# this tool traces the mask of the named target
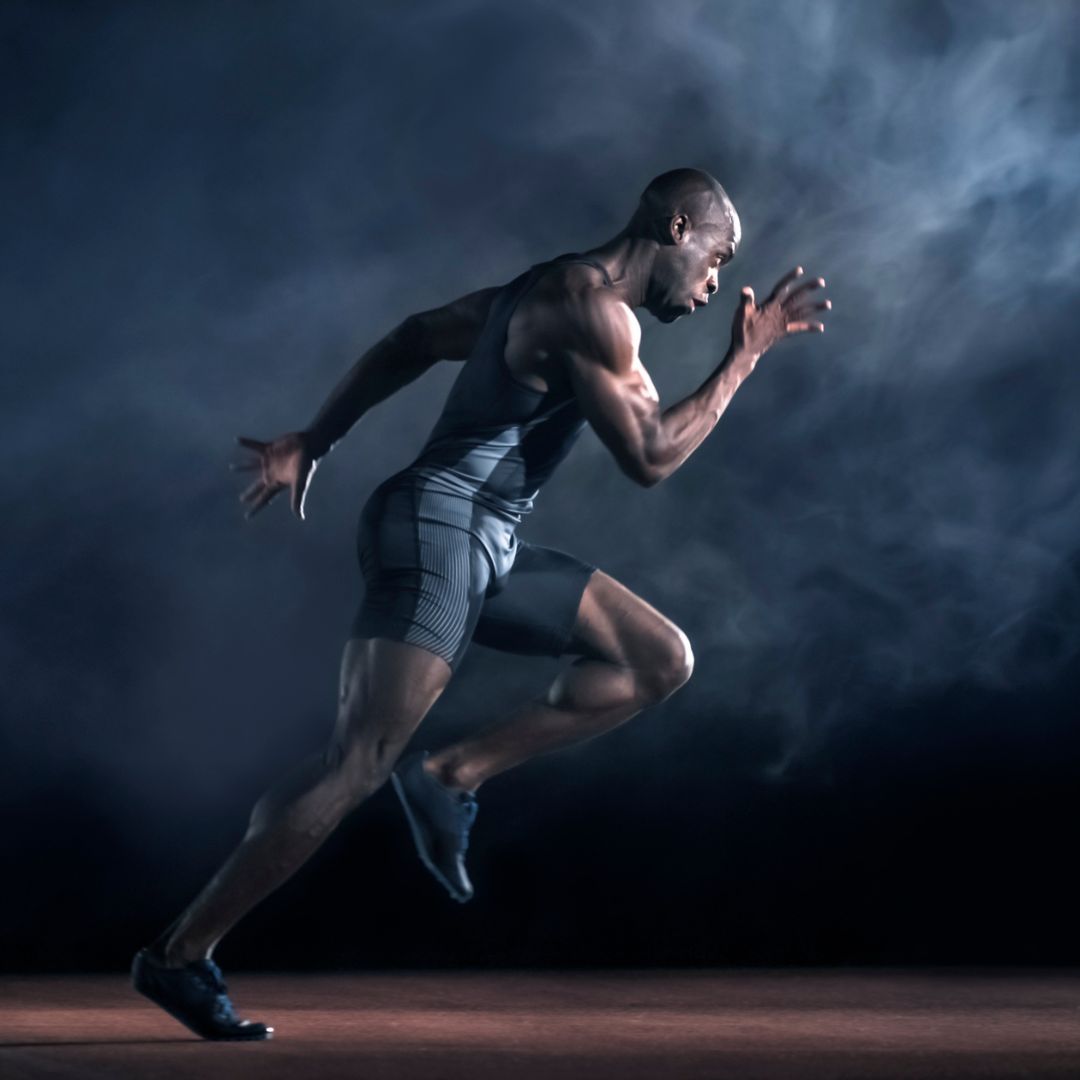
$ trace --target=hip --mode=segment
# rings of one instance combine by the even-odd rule
[[[376,488],[364,504],[360,517],[357,542],[362,566],[365,550],[371,552],[390,547],[403,556],[411,552],[417,562],[423,558],[425,548],[433,546],[449,549],[469,542],[469,536],[479,541],[487,555],[495,577],[501,577],[508,573],[518,546],[516,528],[519,523],[511,517],[494,510],[477,500],[446,492],[420,478],[405,477],[395,474]]]

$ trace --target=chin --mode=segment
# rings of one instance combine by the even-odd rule
[[[667,307],[658,313],[654,313],[657,319],[661,322],[667,324],[674,322],[686,315],[690,314],[691,310],[689,307],[680,307]]]

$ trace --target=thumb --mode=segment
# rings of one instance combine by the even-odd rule
[[[304,512],[306,495],[318,463],[314,461],[307,461],[302,465],[299,476],[291,488],[291,498],[292,510],[301,520],[305,520]]]
[[[304,506],[308,484],[308,476],[302,480],[293,485],[291,493],[291,499],[292,509],[298,518],[304,521]]]
[[[753,289],[749,286],[744,286],[741,291],[742,300],[744,304],[748,304],[753,305],[755,301]]]

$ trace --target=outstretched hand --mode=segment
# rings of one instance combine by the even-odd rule
[[[746,374],[752,371],[758,359],[774,344],[789,335],[805,332],[824,332],[824,323],[810,318],[816,312],[831,309],[831,300],[813,302],[810,292],[825,285],[824,278],[812,279],[791,288],[804,271],[801,266],[797,266],[780,280],[765,301],[759,305],[755,303],[753,288],[747,286],[742,289],[742,296],[734,318],[732,336],[733,362],[741,367]]]
[[[312,454],[305,432],[294,432],[279,437],[269,442],[263,442],[249,437],[239,436],[236,443],[257,454],[256,458],[229,465],[233,471],[241,472],[258,471],[260,475],[238,498],[247,506],[245,517],[249,519],[285,488],[289,489],[292,510],[300,519],[304,519],[304,503],[309,485],[318,463]]]

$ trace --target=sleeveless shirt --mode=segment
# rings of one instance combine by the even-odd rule
[[[504,352],[509,321],[519,301],[546,270],[556,264],[584,262],[600,269],[608,286],[613,283],[606,271],[597,261],[571,252],[532,266],[497,292],[483,329],[450,390],[441,414],[415,461],[385,482],[388,487],[411,482],[426,494],[446,496],[437,500],[426,499],[427,506],[440,505],[439,517],[478,532],[487,547],[491,541],[491,527],[469,528],[485,510],[500,520],[502,533],[511,534],[533,507],[538,491],[569,451],[586,423],[571,390],[540,390],[522,383],[508,369]]]

